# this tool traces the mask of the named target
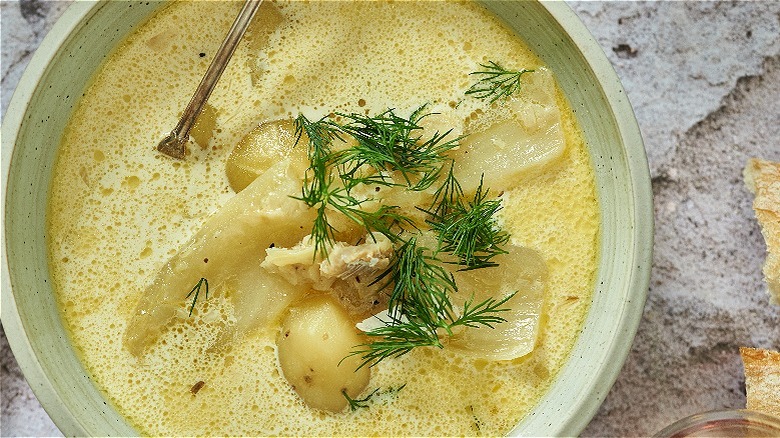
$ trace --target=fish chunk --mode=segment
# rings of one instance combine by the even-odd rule
[[[295,246],[288,248],[268,248],[266,257],[261,266],[294,286],[309,287],[318,291],[327,291],[342,305],[353,318],[360,319],[383,308],[387,301],[387,295],[381,292],[381,284],[372,284],[374,279],[389,266],[393,253],[392,243],[384,236],[376,234],[363,237],[364,243],[353,245],[343,242],[337,242],[330,248],[327,259],[323,260],[315,255],[314,246],[310,236],[306,236]]]

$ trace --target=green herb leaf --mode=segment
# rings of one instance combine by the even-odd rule
[[[495,266],[492,257],[506,252],[501,247],[510,237],[497,226],[494,215],[501,208],[500,201],[487,199],[489,190],[480,185],[471,201],[463,200],[463,191],[453,172],[454,163],[445,153],[458,145],[459,138],[450,138],[451,131],[424,138],[420,120],[429,115],[421,105],[408,119],[399,116],[391,109],[373,117],[356,114],[337,114],[347,121],[341,125],[325,118],[313,123],[301,115],[295,122],[299,140],[305,132],[309,138],[309,168],[306,173],[300,199],[317,212],[312,231],[316,254],[326,259],[328,248],[334,244],[336,230],[329,224],[329,214],[340,214],[363,227],[368,234],[381,233],[396,246],[390,266],[371,283],[389,290],[388,315],[382,326],[365,333],[371,341],[357,346],[350,355],[360,355],[363,360],[360,366],[372,366],[387,358],[401,356],[420,346],[443,347],[440,336],[452,335],[454,327],[490,327],[505,321],[499,313],[509,310],[503,306],[510,297],[501,300],[489,299],[476,304],[468,300],[460,312],[455,311],[451,298],[457,291],[457,284],[438,254],[448,252],[464,270]],[[415,222],[392,205],[382,205],[372,210],[365,209],[366,199],[353,197],[353,190],[362,185],[385,186],[403,186],[410,190],[425,190],[442,180],[428,209],[420,209],[431,216],[425,221],[438,236],[438,248],[433,250],[420,245],[412,229],[419,231]],[[351,136],[356,142],[354,146],[336,151],[332,150],[333,139]],[[352,400],[345,394],[352,407],[362,407],[364,400]],[[397,173],[404,178],[399,184]]]
[[[396,115],[392,108],[374,117],[370,117],[357,114],[338,114],[347,120],[346,124],[340,126],[341,131],[357,139],[357,145],[340,153],[338,161],[344,168],[343,175],[350,176],[366,166],[371,167],[381,176],[388,171],[400,172],[408,186],[414,190],[425,190],[432,182],[430,175],[438,173],[440,168],[438,164],[445,159],[444,153],[457,146],[460,138],[448,138],[451,132],[435,133],[429,138],[424,140],[422,134],[423,128],[418,124],[423,118],[432,115],[424,112],[426,106],[422,105],[407,119]]]
[[[372,398],[382,396],[396,396],[398,392],[405,388],[406,384],[404,384],[398,387],[390,387],[380,391],[379,387],[370,392],[366,397],[359,399],[352,399],[346,392],[346,390],[342,390],[343,395],[349,404],[351,412],[361,408],[369,408],[369,402]]]
[[[342,390],[342,393],[349,405],[351,411],[355,411],[361,408],[368,408],[367,402],[380,390],[377,388],[374,390],[365,397],[361,399],[353,399],[347,394],[346,390]]]
[[[194,294],[191,306],[190,305],[189,316],[191,317],[193,311],[197,301],[202,288],[205,288],[205,299],[208,299],[208,295],[209,289],[208,282],[206,278],[201,278],[193,288],[187,295],[185,298],[186,299]]]
[[[443,348],[436,331],[425,325],[415,322],[404,322],[399,319],[394,321],[383,321],[386,325],[369,331],[365,334],[375,340],[356,346],[349,356],[360,355],[363,361],[358,369],[367,366],[373,366],[385,359],[404,355],[416,347],[431,346]]]
[[[469,300],[465,302],[462,315],[450,324],[450,328],[460,326],[475,328],[482,326],[493,328],[495,324],[506,322],[506,319],[500,316],[499,313],[509,311],[510,309],[501,307],[516,295],[517,291],[499,300],[490,298],[476,305],[473,305],[473,300]]]
[[[506,99],[521,89],[521,78],[523,74],[534,72],[532,69],[508,70],[497,63],[489,60],[488,64],[479,64],[484,70],[469,73],[480,77],[480,79],[467,90],[465,94],[470,95],[479,99],[490,99],[490,104],[500,99]]]
[[[496,199],[487,199],[489,189],[483,190],[483,184],[481,180],[473,199],[465,204],[459,198],[453,202],[451,198],[443,199],[435,209],[429,211],[431,218],[426,220],[432,230],[437,231],[439,242],[439,251],[447,252],[457,257],[461,266],[466,270],[497,266],[491,259],[497,255],[508,253],[501,247],[509,241],[510,236],[499,227],[494,215],[501,209],[501,202]]]

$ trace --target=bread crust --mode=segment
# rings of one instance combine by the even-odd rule
[[[767,256],[763,271],[768,287],[770,295],[770,302],[780,305],[780,163],[757,159],[753,158],[749,160],[743,172],[745,182],[749,190],[755,194],[753,208],[767,246]]]
[[[747,395],[747,409],[770,414],[780,417],[780,352],[745,347],[741,347],[740,352],[744,364]]]

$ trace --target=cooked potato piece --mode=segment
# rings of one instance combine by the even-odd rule
[[[214,135],[214,131],[216,127],[216,119],[218,115],[217,109],[208,103],[206,103],[203,108],[190,132],[190,135],[197,145],[204,149],[208,147],[210,142]]]
[[[291,308],[283,322],[277,343],[279,360],[284,376],[309,407],[335,412],[343,410],[348,404],[343,392],[355,399],[367,386],[370,376],[370,371],[368,367],[357,369],[361,362],[358,356],[348,356],[355,346],[363,342],[354,324],[347,315],[330,297],[317,296]]]
[[[511,309],[499,315],[507,320],[492,327],[467,328],[453,337],[451,345],[479,357],[495,360],[509,360],[524,356],[533,350],[538,333],[547,271],[546,264],[537,251],[525,247],[513,246],[508,249],[510,253],[493,259],[500,265],[496,267],[454,273],[459,288],[459,295],[462,302],[473,297],[473,304],[477,304],[489,298],[500,300],[512,293],[517,292],[502,308]]]
[[[297,300],[304,294],[305,290],[292,285],[280,276],[271,273],[258,266],[263,257],[255,256],[246,259],[245,263],[236,266],[234,275],[225,280],[224,289],[230,296],[234,305],[236,322],[235,327],[235,333],[239,335],[250,333],[259,328],[267,327],[278,319],[288,305]]]
[[[473,193],[480,182],[483,172],[485,181],[489,181],[489,186],[495,190],[506,190],[515,185],[523,173],[538,170],[562,156],[565,149],[565,142],[559,109],[556,102],[556,89],[551,73],[545,69],[540,69],[527,75],[527,80],[516,98],[509,101],[511,116],[492,125],[483,131],[471,133],[461,141],[460,148],[451,152],[451,156],[456,159],[455,174],[465,192]]]
[[[288,304],[298,298],[300,293],[283,280],[275,281],[259,266],[270,244],[286,246],[292,245],[308,232],[313,218],[311,211],[302,203],[288,196],[300,192],[302,169],[285,159],[273,166],[243,191],[232,198],[220,209],[207,219],[199,231],[159,271],[152,284],[144,291],[124,336],[124,342],[129,351],[136,356],[141,355],[148,346],[154,342],[162,330],[186,304],[184,298],[201,277],[208,280],[212,295],[219,295],[222,290],[234,301],[238,332],[262,325],[278,317]]]
[[[228,158],[226,165],[226,171],[230,185],[238,193],[267,170],[275,163],[287,157],[296,162],[307,163],[307,137],[302,137],[300,145],[296,147],[295,125],[293,120],[286,119],[262,123],[245,135],[235,147]]]

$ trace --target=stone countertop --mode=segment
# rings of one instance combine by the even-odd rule
[[[765,246],[751,208],[752,197],[744,187],[741,172],[747,159],[754,156],[780,161],[780,2],[569,2],[598,41],[617,70],[635,110],[644,137],[652,177],[656,226],[654,264],[647,303],[633,348],[611,392],[583,436],[645,436],[684,416],[713,409],[745,407],[744,380],[738,346],[780,349],[780,306],[769,306],[761,273]],[[7,107],[10,96],[34,50],[54,21],[65,9],[69,1],[0,1],[2,57],[2,114]],[[36,400],[14,360],[4,334],[0,332],[1,402],[0,434],[4,436],[49,436],[61,435]]]

